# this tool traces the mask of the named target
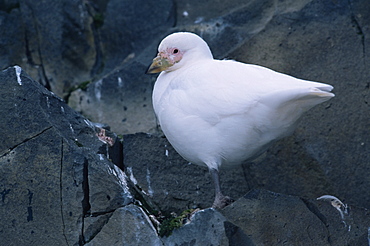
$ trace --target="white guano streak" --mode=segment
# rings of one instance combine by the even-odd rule
[[[22,68],[16,65],[14,66],[15,70],[18,84],[21,85],[22,85],[22,81],[20,77],[22,69],[20,69]]]

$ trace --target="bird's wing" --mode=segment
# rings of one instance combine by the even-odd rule
[[[199,116],[210,124],[215,125],[224,118],[236,115],[246,114],[257,107],[261,107],[260,115],[270,113],[267,111],[281,110],[281,114],[288,113],[295,110],[302,110],[302,113],[315,105],[327,100],[334,96],[329,92],[333,86],[320,83],[302,80],[259,66],[245,64],[233,61],[220,61],[214,60],[201,64],[197,64],[178,75],[171,85],[171,102],[178,104],[179,109],[185,111],[185,114]]]

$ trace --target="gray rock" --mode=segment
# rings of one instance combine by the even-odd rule
[[[11,67],[0,73],[0,102],[2,106],[0,110],[0,123],[4,126],[3,139],[0,145],[0,211],[1,219],[0,234],[2,245],[258,245],[262,244],[277,245],[283,244],[296,245],[304,244],[321,245],[365,245],[368,239],[369,214],[367,210],[352,205],[341,212],[329,202],[312,200],[261,190],[252,190],[244,196],[237,194],[245,193],[248,187],[242,169],[235,173],[225,172],[226,191],[239,200],[222,210],[206,209],[194,213],[185,225],[173,231],[171,235],[161,238],[157,235],[158,224],[152,222],[164,220],[161,216],[190,207],[209,206],[213,199],[212,185],[205,168],[187,164],[168,144],[165,139],[147,134],[125,135],[123,139],[127,175],[109,160],[107,154],[112,152],[104,141],[110,144],[114,139],[105,131],[96,132],[97,126],[72,110],[61,100],[32,79],[19,68]],[[139,195],[141,200],[133,199]]]
[[[165,245],[173,246],[178,245],[267,245],[367,245],[368,227],[370,216],[366,209],[351,207],[348,214],[344,214],[343,219],[338,210],[329,203],[325,202],[311,201],[292,196],[285,195],[262,190],[253,190],[232,204],[221,211],[210,209],[198,211],[191,217],[189,222],[179,229],[175,229],[169,237],[163,239]]]
[[[151,99],[152,86],[153,82],[152,78],[144,74],[146,66],[136,61],[132,61],[120,70],[114,72],[110,75],[88,86],[86,90],[79,89],[73,92],[69,99],[69,105],[89,118],[96,122],[108,122],[112,130],[118,133],[124,134],[136,132],[150,132],[154,133],[156,130],[156,120],[153,109]],[[152,59],[148,57],[148,60]]]
[[[229,245],[228,239],[226,236],[225,228],[224,224],[226,220],[224,216],[216,210],[212,209],[205,209],[197,212],[191,217],[189,222],[180,228],[174,230],[170,236],[164,239],[164,245],[168,246],[187,245],[201,245],[208,246],[212,245],[217,246],[224,246]]]
[[[251,235],[250,238],[254,245],[261,245],[266,241],[278,244],[298,245],[303,244],[329,245],[326,228],[319,218],[309,211],[304,203],[297,197],[286,196],[269,192],[254,190],[221,212],[233,223],[239,227],[247,235]],[[240,211],[245,211],[241,216]],[[310,235],[314,235],[312,239]]]
[[[173,6],[171,1],[165,0],[158,2],[149,3],[145,1],[120,1],[116,0],[104,1],[70,1],[66,0],[53,3],[45,1],[21,1],[3,1],[0,11],[0,44],[2,45],[0,63],[0,70],[15,64],[20,65],[35,79],[61,97],[67,97],[71,91],[82,83],[89,82],[106,74],[117,68],[121,68],[131,53],[141,52],[150,40],[160,32],[172,26],[174,22]]]
[[[189,209],[210,207],[214,199],[214,187],[207,168],[188,163],[176,152],[165,138],[159,137],[152,135],[142,133],[131,135],[124,135],[123,139],[124,165],[126,174],[137,188],[143,198],[154,208],[161,211],[166,215],[168,215],[173,212],[179,214],[184,210]],[[228,170],[222,170],[221,175],[222,187],[227,195],[236,198],[243,196],[249,189],[248,184],[248,180],[245,179],[242,167]]]
[[[224,193],[231,196],[238,201],[221,211],[225,218],[224,229],[230,245],[259,245],[266,241],[278,245],[288,241],[292,245],[299,245],[307,241],[314,245],[347,245],[351,243],[362,245],[366,242],[367,229],[370,219],[367,210],[356,204],[351,204],[349,215],[342,219],[340,213],[326,201],[313,201],[317,196],[309,197],[310,189],[319,190],[324,194],[328,180],[321,180],[319,176],[315,177],[312,172],[305,175],[312,175],[312,182],[301,183],[277,181],[279,177],[290,176],[295,179],[301,177],[296,173],[283,173],[283,170],[264,168],[270,171],[262,174],[271,178],[264,185],[273,187],[274,191],[282,192],[296,190],[302,197],[264,191],[253,190],[253,187],[259,187],[261,176],[252,176],[250,170],[254,171],[257,165],[262,165],[264,161],[272,161],[273,155],[280,159],[279,154],[268,152],[265,158],[257,162],[244,164],[240,169],[221,170],[221,182]],[[206,208],[211,206],[214,196],[214,188],[206,168],[190,165],[175,152],[166,139],[147,134],[136,134],[123,136],[124,161],[125,171],[136,188],[136,192],[153,208],[152,213],[157,215],[159,210],[163,214],[168,216],[172,213],[180,214],[183,210],[197,207]],[[367,190],[353,185],[351,192],[355,195],[361,196]],[[194,233],[194,229],[182,233],[177,232],[178,237]],[[181,245],[181,238],[176,238],[169,242]],[[302,157],[293,155],[295,161]],[[187,242],[196,241],[193,237]],[[298,171],[302,168],[297,166]],[[330,187],[335,186],[329,183]],[[264,231],[264,227],[269,229]]]
[[[148,5],[140,1],[63,1],[51,4],[44,1],[24,1],[8,0],[0,5],[0,69],[18,63],[36,80],[60,96],[67,98],[69,104],[92,120],[109,124],[114,132],[121,134],[143,132],[159,133],[151,106],[151,91],[155,78],[142,74],[156,52],[156,46],[166,34],[176,31],[193,31],[205,38],[217,58],[228,58],[261,65],[305,79],[320,81],[334,85],[336,97],[329,102],[313,109],[304,117],[294,135],[275,144],[262,159],[233,170],[221,171],[221,180],[225,193],[238,200],[233,206],[235,211],[222,212],[226,220],[216,228],[223,228],[230,245],[253,245],[259,242],[280,243],[270,240],[286,238],[291,243],[306,238],[308,232],[314,245],[329,242],[333,245],[366,245],[369,239],[365,229],[369,222],[367,209],[370,205],[367,189],[370,183],[368,163],[370,120],[367,113],[369,109],[369,42],[370,4],[366,1],[267,0],[202,2],[189,0],[174,3],[164,0]],[[0,213],[2,221],[0,236],[4,245],[69,245],[108,241],[119,239],[116,231],[105,230],[104,225],[115,226],[112,217],[122,222],[122,212],[132,200],[122,172],[108,160],[107,156],[118,165],[122,164],[119,142],[116,150],[109,148],[96,137],[96,128],[56,97],[21,72],[22,85],[18,84],[14,68],[10,68],[0,74],[0,122],[3,127],[3,140],[0,144]],[[125,164],[130,183],[137,180],[131,191],[152,206],[151,212],[179,213],[187,208],[209,207],[213,199],[213,186],[205,168],[190,165],[175,153],[166,141],[153,135],[124,135]],[[351,205],[350,214],[342,221],[338,211],[326,202],[309,200],[324,194],[334,195]],[[233,216],[241,213],[240,221],[254,220],[263,210],[260,220],[249,225],[260,227],[269,219],[274,229],[273,235],[264,235],[242,225]],[[285,220],[290,231],[301,235],[288,235],[279,227]],[[306,216],[302,220],[309,224],[306,230],[292,214]],[[279,194],[252,191],[261,188],[271,190]],[[286,212],[287,207],[295,209],[293,214]],[[139,209],[132,206],[132,210],[139,216]],[[143,228],[153,233],[147,223]],[[180,242],[182,238],[173,238],[174,242]],[[202,220],[202,212],[196,217]]]
[[[368,227],[370,216],[366,209],[351,207],[348,213],[342,218],[337,209],[327,202],[305,200],[298,197],[284,195],[263,190],[253,190],[232,204],[219,212],[213,209],[207,209],[196,212],[183,227],[174,230],[170,236],[163,239],[165,245],[173,246],[178,245],[281,245],[367,245]]]
[[[69,105],[86,116],[94,122],[107,122],[113,131],[122,134],[141,132],[155,132],[156,120],[152,109],[151,92],[155,78],[145,75],[146,68],[156,52],[156,43],[151,43],[155,36],[157,41],[163,32],[172,26],[174,21],[173,5],[171,1],[166,0],[149,4],[145,1],[110,1],[105,14],[106,18],[100,32],[102,40],[102,53],[107,56],[104,72],[85,89],[79,89],[71,93],[68,101]],[[146,16],[138,21],[138,16]],[[125,53],[116,51],[125,50]]]
[[[129,205],[125,207],[115,210],[110,217],[108,222],[94,239],[85,245],[91,246],[98,245],[96,246],[105,245],[113,246],[132,245],[146,245],[159,246],[163,244],[159,237],[148,216],[144,212],[143,210],[134,205]]]
[[[0,99],[2,107],[0,109],[0,122],[4,129],[3,134],[3,140],[0,144],[0,186],[1,202],[0,211],[2,222],[0,228],[0,235],[3,245],[77,245],[84,243],[85,217],[90,216],[98,217],[128,204],[133,201],[123,172],[109,161],[105,155],[101,154],[99,149],[106,145],[98,140],[93,124],[71,109],[62,101],[30,78],[19,68],[11,67],[0,73]],[[91,224],[90,227],[98,225]]]
[[[217,58],[231,58],[250,63],[259,64],[302,78],[334,84],[337,97],[326,105],[325,116],[333,120],[318,124],[316,119],[325,113],[313,110],[310,122],[300,127],[305,137],[314,136],[311,131],[330,134],[329,139],[349,143],[354,135],[360,153],[367,153],[364,149],[369,144],[360,136],[365,136],[369,128],[369,121],[360,112],[366,109],[369,100],[368,85],[369,70],[365,68],[368,61],[369,4],[365,1],[323,1],[305,0],[295,1],[255,0],[246,2],[237,0],[225,2],[216,1],[212,3],[189,0],[179,2],[175,5],[167,0],[159,1],[152,5],[144,4],[140,1],[108,1],[70,2],[66,0],[62,3],[52,4],[21,1],[6,1],[3,5],[1,13],[0,44],[5,48],[1,50],[0,67],[4,68],[15,63],[19,64],[35,79],[50,88],[58,95],[67,97],[72,89],[80,88],[70,95],[69,104],[92,120],[109,124],[116,133],[155,132],[155,118],[151,109],[151,91],[155,78],[142,75],[156,52],[156,46],[166,34],[181,30],[193,31],[205,38]],[[313,152],[325,145],[325,141],[319,146],[308,143],[306,149]],[[337,121],[344,122],[334,130],[329,128]],[[356,162],[363,163],[364,154]],[[348,150],[349,146],[335,145]],[[337,152],[330,149],[326,152]],[[353,117],[344,117],[349,114]]]
[[[47,130],[40,132],[39,136],[33,136],[31,139],[20,142],[18,146],[3,154],[0,159],[0,172],[1,176],[0,181],[0,187],[2,200],[0,210],[1,218],[2,222],[0,228],[0,232],[2,240],[1,245],[35,245],[40,243],[60,245],[67,245],[70,243],[77,243],[82,226],[82,220],[83,216],[81,207],[84,196],[82,186],[82,176],[74,178],[77,185],[66,184],[62,177],[71,177],[71,170],[62,170],[62,163],[68,160],[71,153],[66,152],[66,158],[61,159],[61,154],[63,151],[63,141],[58,134],[52,127]],[[74,199],[66,198],[62,195],[67,190],[74,193]],[[44,153],[39,155],[36,153]],[[74,237],[75,241],[71,241]]]
[[[89,13],[89,4],[85,4],[81,1],[59,1],[52,4],[48,4],[44,1],[31,2],[20,0],[18,8],[13,9],[10,13],[18,16],[17,21],[21,27],[22,36],[12,37],[15,41],[23,43],[22,49],[18,50],[10,46],[9,56],[12,61],[11,65],[17,64],[21,66],[36,80],[61,97],[64,97],[70,88],[84,81],[88,81],[94,72],[93,70],[95,61],[98,56],[94,41],[94,33],[93,18]],[[14,24],[9,23],[1,28],[12,29]],[[21,59],[13,59],[13,54],[17,54]],[[6,20],[9,15],[4,15]]]
[[[278,192],[311,198],[326,194],[334,194],[353,204],[368,208],[370,204],[369,198],[361,188],[370,185],[370,177],[362,174],[368,173],[369,152],[370,140],[366,137],[370,132],[370,119],[364,112],[369,111],[368,97],[370,94],[368,89],[370,73],[367,67],[369,57],[367,49],[369,40],[365,38],[369,30],[369,15],[364,14],[364,10],[370,10],[369,3],[358,1],[349,2],[341,1],[334,3],[313,1],[300,11],[274,17],[262,31],[243,44],[238,50],[233,52],[230,56],[241,61],[260,64],[299,77],[313,80],[326,82],[333,85],[336,97],[328,103],[313,109],[306,114],[294,135],[273,146],[270,150],[271,155],[267,156],[262,165],[253,163],[249,168],[250,175],[256,177],[257,183],[255,187],[261,187]],[[276,189],[280,185],[285,186],[284,190]],[[267,172],[273,174],[265,176]]]
[[[345,224],[338,211],[328,203],[305,200],[298,197],[284,195],[262,190],[254,190],[223,210],[221,212],[229,222],[238,227],[237,233],[243,232],[244,238],[248,244],[244,244],[240,240],[237,245],[262,245],[267,243],[269,245],[367,245],[368,226],[370,217],[366,209],[356,208],[354,206],[344,220],[351,221]],[[233,239],[240,238],[239,235],[231,234],[237,236]]]

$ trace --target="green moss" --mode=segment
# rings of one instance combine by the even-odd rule
[[[167,237],[171,235],[173,230],[179,228],[186,222],[185,220],[189,217],[191,213],[193,213],[195,209],[189,209],[182,212],[181,215],[173,218],[168,218],[163,220],[160,227],[159,234],[161,237],[165,236]]]
[[[86,91],[84,90],[86,90],[88,86],[92,81],[83,81],[85,82],[81,82],[81,83],[70,88],[69,87],[68,93],[63,99],[68,103],[69,98],[73,92],[79,89]]]
[[[104,15],[100,13],[96,13],[93,17],[93,21],[95,26],[97,29],[103,26],[104,22]]]
[[[81,82],[81,83],[70,88],[68,92],[70,93],[68,94],[70,94],[75,91],[79,89],[83,90],[85,91],[90,83],[92,82],[90,81],[85,81]]]
[[[79,147],[83,147],[83,144],[82,144],[76,140],[74,140],[75,144]]]
[[[77,89],[86,90],[88,86],[91,82],[92,81],[85,81],[81,83],[75,87],[75,91]]]

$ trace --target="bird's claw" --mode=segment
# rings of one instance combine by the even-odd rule
[[[228,196],[220,195],[216,196],[216,197],[212,206],[212,208],[218,209],[222,209],[227,206],[234,202],[234,200]]]

